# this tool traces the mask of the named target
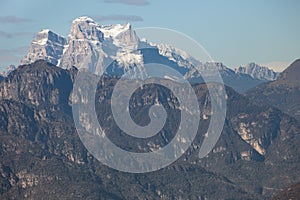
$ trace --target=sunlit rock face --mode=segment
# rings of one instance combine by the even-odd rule
[[[29,50],[27,54],[21,62],[21,64],[29,64],[41,59],[45,60],[55,65],[58,65],[63,54],[63,51],[67,42],[65,38],[47,29],[44,29],[39,32],[31,43]]]

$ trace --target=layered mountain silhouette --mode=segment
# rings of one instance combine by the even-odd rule
[[[269,68],[264,66],[261,66],[255,63],[250,63],[244,66],[241,66],[234,70],[238,73],[247,74],[251,76],[252,78],[262,80],[268,81],[272,81],[276,80],[278,76],[281,73],[276,72]]]
[[[33,41],[27,54],[19,67],[0,79],[0,199],[226,199],[268,199],[283,191],[277,199],[294,196],[294,189],[284,190],[287,186],[300,181],[300,113],[300,101],[299,84],[300,60],[297,60],[280,75],[270,70],[254,64],[250,64],[235,71],[217,62],[200,63],[201,61],[194,62],[192,58],[165,44],[153,45],[139,39],[130,24],[103,26],[88,17],[81,17],[73,20],[68,40],[48,29],[40,31]],[[170,142],[179,127],[181,106],[170,90],[157,84],[147,84],[135,91],[129,103],[129,108],[132,119],[138,124],[143,126],[149,123],[149,108],[159,103],[165,108],[167,115],[166,124],[156,136],[145,139],[138,139],[131,137],[118,127],[111,112],[111,98],[114,88],[122,75],[133,68],[143,72],[143,65],[152,62],[169,66],[177,71],[190,82],[198,100],[200,111],[200,121],[197,135],[191,146],[176,162],[165,168],[155,172],[140,174],[123,173],[105,166],[91,155],[82,143],[75,127],[71,106],[78,101],[86,101],[85,97],[87,90],[81,90],[79,95],[73,94],[73,84],[79,70],[85,69],[96,74],[104,74],[100,77],[95,96],[95,105],[98,121],[105,130],[105,134],[114,144],[127,151],[140,153],[152,151],[162,148]],[[226,86],[227,111],[222,134],[211,152],[205,158],[199,158],[199,150],[208,134],[208,128],[212,114],[212,98],[206,85],[196,67],[207,69],[215,66],[219,71]],[[166,81],[178,84],[173,76]],[[137,163],[127,163],[132,166]],[[298,189],[297,185],[291,187]]]
[[[20,66],[0,83],[1,113],[1,178],[1,198],[28,198],[41,199],[45,198],[104,199],[170,199],[174,198],[193,199],[264,199],[274,195],[291,183],[299,180],[299,157],[300,127],[298,121],[277,109],[267,105],[258,106],[236,92],[230,88],[226,88],[228,99],[228,111],[224,128],[221,137],[211,153],[205,158],[199,160],[199,149],[207,130],[207,126],[210,120],[210,99],[206,84],[193,84],[201,110],[201,120],[198,134],[190,149],[177,161],[170,166],[157,172],[142,174],[129,174],[116,171],[103,165],[87,152],[77,135],[72,117],[70,96],[74,78],[77,72],[77,68],[63,69],[41,60],[32,64]],[[130,105],[133,117],[140,125],[148,121],[147,116],[149,105],[155,104],[157,97],[165,105],[171,105],[165,109],[175,113],[169,118],[173,123],[166,127],[164,131],[154,142],[162,146],[171,139],[178,120],[173,100],[168,100],[168,91],[163,88],[157,88],[149,84],[146,89],[138,91]],[[96,96],[98,104],[96,108],[105,118],[99,118],[99,122],[109,130],[108,135],[110,139],[124,149],[129,148],[134,151],[147,150],[153,147],[147,142],[130,140],[124,136],[113,121],[107,120],[111,118],[109,95],[118,79],[108,77],[104,77]],[[100,89],[105,86],[105,90]]]
[[[260,104],[267,104],[272,105],[280,109],[286,113],[294,117],[300,121],[300,105],[299,101],[300,97],[300,83],[299,79],[300,75],[300,60],[296,60],[285,70],[282,73],[277,80],[266,84],[261,85],[248,92],[247,95],[250,99]]]
[[[70,32],[67,39],[47,29],[40,31],[31,43],[29,51],[22,61],[22,64],[29,64],[40,59],[45,60],[57,66],[68,69],[75,65],[78,69],[85,68],[96,74],[105,73],[112,74],[120,76],[131,69],[136,68],[142,72],[144,64],[147,64],[147,60],[167,60],[163,63],[179,71],[185,79],[195,82],[202,83],[203,81],[201,74],[197,73],[199,67],[204,69],[214,67],[218,69],[226,85],[227,85],[242,93],[264,82],[276,79],[277,73],[264,67],[264,68],[257,65],[248,67],[241,67],[235,71],[218,62],[202,63],[187,55],[183,52],[166,44],[154,44],[140,40],[138,36],[132,28],[130,24],[102,25],[99,24],[89,17],[84,16],[76,19],[72,22]],[[109,66],[108,70],[104,69]]]

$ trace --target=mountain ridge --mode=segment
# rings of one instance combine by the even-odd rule
[[[235,72],[238,73],[247,74],[251,76],[252,78],[262,80],[269,81],[273,81],[277,79],[280,73],[276,72],[273,70],[265,66],[262,66],[255,63],[250,63],[246,65],[243,65],[235,69]]]
[[[55,65],[65,68],[71,68],[73,65],[80,69],[82,67],[86,68],[93,73],[100,74],[105,71],[104,67],[114,63],[110,72],[117,71],[121,75],[133,68],[136,67],[138,71],[143,71],[144,60],[145,55],[141,52],[145,48],[149,48],[154,50],[158,49],[158,54],[152,56],[163,56],[176,63],[177,66],[184,68],[185,72],[182,74],[186,80],[201,80],[201,74],[195,73],[197,67],[204,68],[208,66],[214,67],[220,70],[221,75],[224,74],[223,78],[228,86],[232,87],[237,91],[242,93],[268,80],[254,79],[249,74],[237,73],[228,68],[224,65],[216,62],[210,63],[202,63],[190,57],[184,52],[180,51],[162,44],[151,44],[140,40],[132,28],[130,24],[102,25],[99,24],[89,17],[79,17],[73,21],[67,40],[57,48],[58,55],[52,55],[53,51],[50,52],[51,56],[47,56],[47,46],[36,46],[33,40],[33,42],[29,51],[22,63],[27,64],[31,63],[38,59],[44,59]],[[41,55],[34,55],[38,51],[46,52]],[[84,63],[89,63],[85,66],[82,66]],[[63,45],[63,50],[60,49]]]
[[[0,123],[0,130],[1,154],[0,177],[1,185],[6,185],[0,193],[0,198],[34,198],[61,197],[79,199],[83,197],[93,199],[97,198],[110,199],[130,199],[135,198],[139,199],[200,198],[219,199],[224,197],[229,198],[234,197],[226,191],[234,191],[236,199],[257,198],[257,194],[251,194],[222,175],[209,171],[203,168],[190,165],[181,159],[178,163],[154,173],[140,174],[131,174],[119,172],[111,169],[101,164],[89,154],[81,142],[73,124],[73,120],[71,115],[68,95],[58,95],[72,92],[69,88],[56,83],[63,81],[66,85],[72,85],[72,71],[59,68],[44,61],[38,61],[32,64],[20,66],[5,79],[0,85],[0,93],[6,90],[6,95],[0,97]],[[100,89],[99,99],[105,96],[105,91]],[[156,90],[149,90],[154,101]],[[40,94],[48,93],[50,97],[44,98]],[[108,85],[114,83],[114,79],[108,79]],[[35,88],[36,82],[40,82],[41,88]],[[38,99],[29,98],[33,93]],[[26,82],[26,87],[23,86],[25,80],[32,79]],[[103,112],[108,108],[104,105]],[[218,193],[214,192],[217,185]],[[61,190],[62,185],[67,188]],[[59,97],[64,98],[59,101]],[[108,123],[109,128],[112,123]],[[145,99],[149,98],[146,94]]]
[[[298,146],[300,125],[296,120],[276,109],[269,106],[258,106],[233,90],[227,87],[226,91],[228,98],[228,111],[224,128],[221,137],[211,153],[200,161],[198,153],[210,119],[210,101],[207,87],[203,84],[192,85],[196,93],[201,109],[201,126],[197,137],[188,151],[175,163],[160,171],[147,174],[135,175],[121,173],[103,166],[90,155],[80,141],[73,124],[69,98],[72,84],[76,75],[76,69],[61,69],[42,60],[29,65],[20,66],[0,83],[1,104],[0,111],[1,130],[0,139],[2,147],[0,171],[6,171],[0,175],[1,184],[7,185],[2,193],[3,197],[22,197],[26,195],[30,197],[42,198],[44,194],[50,194],[54,191],[63,196],[73,195],[79,199],[86,195],[93,198],[100,194],[94,192],[98,190],[110,196],[122,199],[129,199],[133,196],[139,199],[147,198],[154,199],[186,198],[219,199],[264,199],[272,196],[291,182],[299,181],[297,167],[300,161],[298,151]],[[100,110],[103,118],[98,120],[109,130],[113,130],[109,137],[116,144],[122,143],[126,146],[134,149],[147,144],[131,141],[122,136],[118,135],[120,131],[111,120],[110,113],[109,95],[118,80],[104,76],[96,96],[98,103],[95,108]],[[133,110],[133,115],[138,122],[145,122],[147,113],[147,107],[155,103],[156,95],[168,96],[165,90],[158,90],[150,85],[147,90],[137,92],[130,106]],[[159,140],[163,145],[169,134],[167,130]],[[171,106],[166,109],[172,109],[174,103],[172,99],[161,102]],[[84,184],[89,188],[89,196],[81,188]],[[71,185],[64,191],[58,190],[64,184]],[[43,191],[44,185],[55,185]],[[36,88],[36,83],[40,83],[41,88]],[[175,128],[174,124],[168,127],[172,130]],[[50,95],[46,98],[42,98],[45,93]],[[176,118],[171,118],[173,123],[177,122]],[[38,98],[30,98],[32,93]]]
[[[281,73],[277,80],[267,83],[261,85],[257,87],[252,89],[246,93],[246,96],[258,104],[265,104],[272,105],[276,107],[299,120],[300,120],[300,106],[299,102],[300,96],[300,86],[299,82],[300,72],[300,60],[298,58],[285,70]]]

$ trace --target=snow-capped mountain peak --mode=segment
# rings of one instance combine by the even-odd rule
[[[63,53],[63,50],[67,42],[65,38],[53,32],[48,29],[44,29],[39,32],[31,43],[30,48],[28,53],[21,62],[21,64],[28,64],[40,59],[43,59],[47,61],[56,65],[58,64],[61,57]]]
[[[127,23],[123,25],[119,24],[107,25],[101,25],[93,20],[93,19],[87,16],[83,16],[73,20],[71,30],[69,36],[70,39],[85,39],[102,41],[105,39],[119,40],[117,39],[120,37],[118,36],[127,32],[132,32],[133,35],[135,35],[134,31],[132,31],[130,23]],[[121,41],[118,43],[122,44],[126,41]],[[116,44],[119,42],[115,42]]]
[[[262,81],[252,79],[249,75],[245,75],[246,71],[258,77],[253,71],[268,74],[269,72],[265,70],[259,70],[262,68],[247,66],[247,70],[241,69],[234,71],[228,68],[221,63],[197,60],[192,57],[186,52],[166,44],[154,44],[144,39],[140,40],[135,32],[129,23],[126,24],[102,25],[96,22],[90,17],[84,16],[76,19],[72,22],[71,28],[67,40],[47,29],[40,31],[32,42],[28,53],[22,61],[23,64],[28,64],[40,59],[43,59],[53,64],[67,69],[75,66],[78,68],[85,68],[94,73],[101,74],[105,71],[105,67],[110,66],[106,73],[116,76],[122,75],[129,71],[133,73],[132,75],[144,73],[144,62],[147,63],[155,61],[170,66],[182,74],[185,79],[197,82],[203,82],[201,71],[205,70],[210,72],[214,66],[218,69],[226,84],[241,92],[245,91]],[[240,84],[244,81],[246,83]]]
[[[111,25],[101,25],[89,17],[84,16],[78,18],[73,21],[68,39],[68,44],[64,50],[64,53],[61,61],[60,66],[64,68],[69,68],[73,66],[82,67],[83,62],[86,62],[85,58],[89,58],[90,66],[85,66],[91,71],[97,73],[103,72],[105,66],[104,65],[105,59],[107,62],[115,60],[122,66],[128,67],[142,63],[142,56],[137,52],[132,52],[138,48],[138,38],[134,30],[131,29],[131,25],[128,23],[123,25],[119,24]]]
[[[82,16],[80,17],[79,17],[74,20],[73,19],[73,23],[80,22],[89,22],[87,23],[91,22],[95,22],[94,21],[91,17],[87,16]]]
[[[57,45],[63,45],[67,42],[66,41],[63,36],[59,36],[61,35],[55,33],[48,29],[42,29],[42,30],[38,32],[38,33],[32,42],[32,43],[42,45],[46,45],[48,43],[55,43]]]
[[[68,36],[68,40],[90,40],[103,41],[103,37],[104,37],[103,33],[99,30],[100,25],[98,23],[94,22],[91,18],[84,16],[85,17],[80,17],[74,20],[71,27],[70,33]]]
[[[279,73],[272,70],[267,67],[258,65],[259,64],[254,63],[250,63],[246,65],[242,65],[236,69],[235,70],[236,73],[241,74],[246,74],[251,76],[252,78],[260,80],[271,81],[276,80],[279,74]]]

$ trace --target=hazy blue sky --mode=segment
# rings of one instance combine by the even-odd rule
[[[68,0],[61,1],[55,0],[48,1],[34,0],[0,0],[0,66],[5,66],[11,63],[16,65],[24,55],[35,33],[44,28],[48,28],[59,34],[67,36],[72,20],[79,16],[86,15],[93,17],[101,24],[122,23],[130,21],[134,28],[154,26],[174,29],[190,36],[200,43],[210,54],[214,60],[223,62],[226,66],[233,67],[251,62],[266,63],[277,61],[290,62],[300,57],[300,0],[294,0],[187,0],[183,1],[169,0],[94,0],[90,1]]]

